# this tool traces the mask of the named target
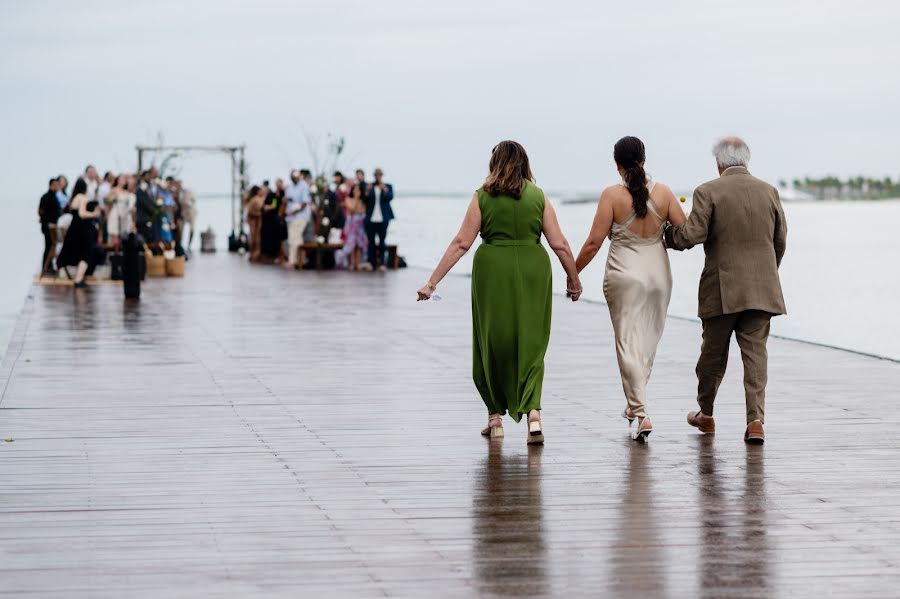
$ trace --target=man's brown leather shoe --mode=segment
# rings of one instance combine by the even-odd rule
[[[700,412],[690,412],[687,417],[688,424],[697,428],[704,433],[715,433],[715,422],[713,416],[708,416]]]
[[[747,425],[744,437],[745,442],[752,444],[763,444],[765,439],[763,424],[760,420],[754,420]]]

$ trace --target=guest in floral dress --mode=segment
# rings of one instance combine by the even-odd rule
[[[361,191],[358,186],[354,186],[352,192],[345,198],[344,203],[345,224],[343,230],[344,246],[337,254],[338,265],[352,271],[360,271],[360,266],[366,259],[365,255],[368,244],[368,238],[365,231],[365,217],[366,209],[361,197]]]

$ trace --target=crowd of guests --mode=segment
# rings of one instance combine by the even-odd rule
[[[334,268],[352,270],[385,270],[388,262],[387,239],[388,226],[394,215],[392,207],[393,187],[384,181],[383,171],[375,168],[372,181],[367,181],[363,169],[357,169],[354,180],[349,180],[339,171],[334,172],[330,183],[324,176],[314,179],[309,169],[292,170],[288,183],[278,178],[272,187],[267,180],[250,188],[245,199],[245,206],[249,228],[249,253],[251,262],[283,264],[287,268],[302,269],[306,258],[305,246],[311,243],[334,248]]]
[[[92,274],[96,266],[105,263],[107,251],[119,251],[124,238],[132,232],[139,234],[142,243],[175,249],[177,253],[184,254],[181,244],[186,226],[190,231],[188,247],[193,239],[196,210],[193,194],[177,179],[171,176],[163,179],[155,167],[136,175],[127,173],[117,175],[108,171],[101,180],[95,167],[89,164],[68,193],[68,178],[63,175],[50,179],[46,193],[40,199],[38,213],[44,240],[42,276],[57,276],[61,269],[80,287],[86,286],[85,277]],[[68,268],[75,268],[74,275]]]

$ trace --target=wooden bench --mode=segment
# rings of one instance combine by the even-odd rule
[[[321,244],[310,242],[302,244],[299,248],[305,252],[312,252],[312,261],[315,266],[315,270],[320,271],[324,268],[322,258],[326,253],[333,253],[343,248],[343,244]],[[388,265],[394,270],[399,269],[399,257],[397,245],[387,245],[388,257]],[[298,262],[301,269],[304,266]]]

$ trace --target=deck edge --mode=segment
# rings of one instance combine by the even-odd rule
[[[32,284],[23,306],[19,313],[0,365],[0,409],[6,396],[11,378],[22,352],[27,332],[34,309],[34,296],[35,288]]]

